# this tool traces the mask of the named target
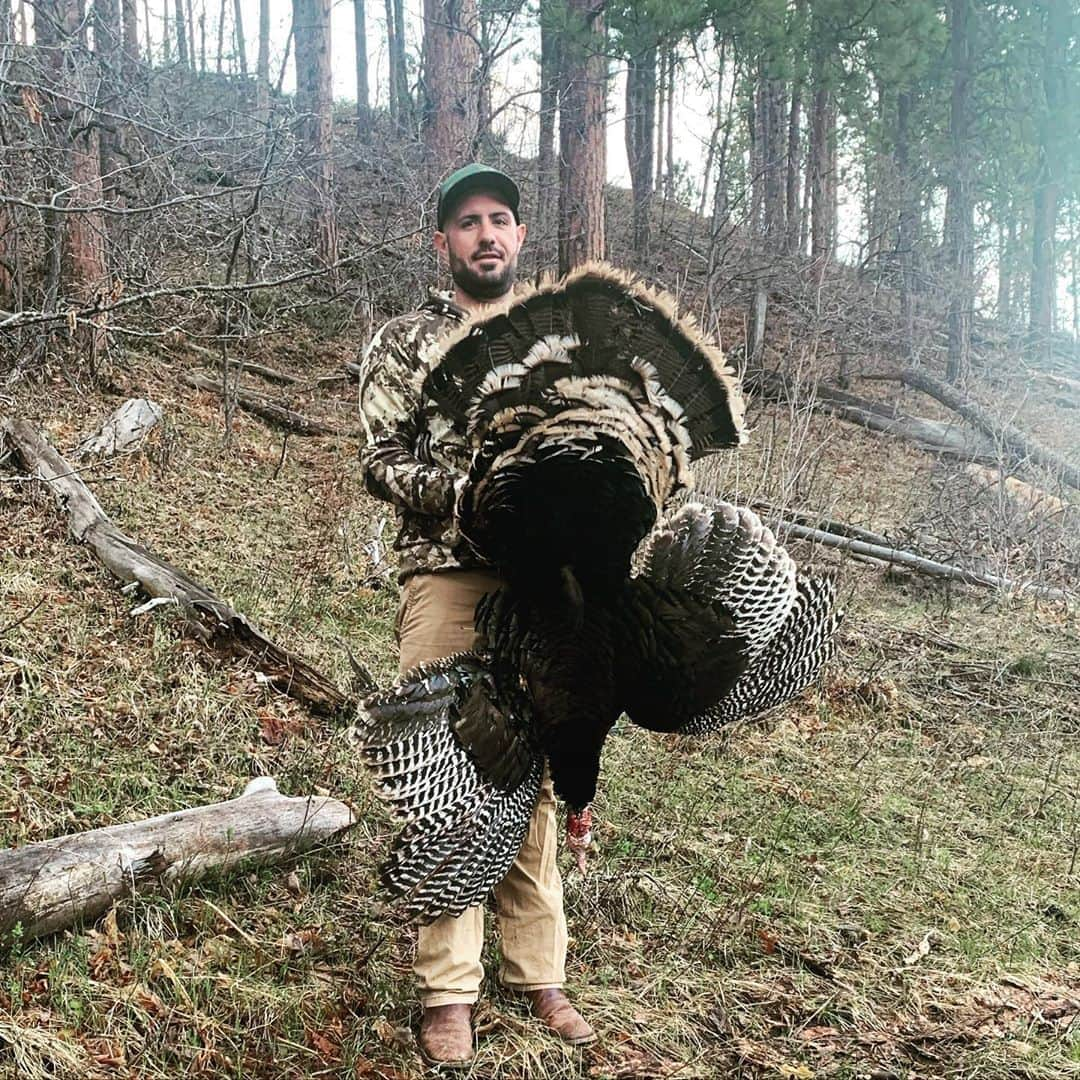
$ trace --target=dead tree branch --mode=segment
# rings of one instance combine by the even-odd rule
[[[0,427],[0,439],[10,444],[26,472],[49,488],[61,509],[66,513],[74,540],[88,545],[102,565],[125,584],[136,582],[152,602],[176,604],[194,635],[216,654],[239,658],[261,672],[272,685],[320,716],[339,716],[354,708],[356,702],[342,693],[326,676],[261,633],[247,619],[193,579],[132,540],[112,523],[78,474],[35,428],[23,420],[9,420]]]

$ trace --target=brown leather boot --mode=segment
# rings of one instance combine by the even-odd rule
[[[561,988],[546,988],[523,992],[529,1003],[531,1014],[540,1020],[555,1034],[570,1045],[581,1046],[594,1042],[597,1038],[596,1033],[569,1001]]]
[[[471,1021],[472,1005],[455,1003],[424,1008],[420,1029],[419,1044],[422,1056],[430,1064],[447,1068],[464,1068],[470,1064],[474,1055]]]

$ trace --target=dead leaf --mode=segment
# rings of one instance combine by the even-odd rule
[[[783,1063],[778,1068],[778,1074],[785,1080],[813,1080],[814,1074],[812,1070],[804,1064],[795,1064]]]
[[[915,951],[904,958],[904,963],[907,967],[913,965],[929,954],[931,950],[931,940],[933,936],[933,931],[928,931],[916,947]]]

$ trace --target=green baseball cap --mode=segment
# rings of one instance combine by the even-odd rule
[[[489,192],[501,198],[511,210],[517,222],[520,194],[516,183],[505,173],[493,167],[474,162],[459,169],[446,178],[439,187],[437,210],[437,228],[441,231],[449,212],[467,195],[480,191]]]

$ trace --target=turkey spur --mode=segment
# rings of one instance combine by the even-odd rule
[[[457,496],[456,517],[461,533],[506,584],[478,605],[476,649],[415,667],[393,689],[370,696],[360,708],[360,743],[380,794],[404,822],[383,869],[383,882],[409,913],[425,921],[478,904],[511,867],[524,838],[547,763],[556,791],[570,808],[569,830],[580,846],[606,736],[620,714],[653,731],[698,734],[775,706],[808,686],[830,655],[837,616],[830,582],[798,574],[790,557],[751,511],[723,503],[686,505],[658,525],[658,514],[690,483],[693,458],[743,442],[743,406],[735,374],[668,297],[602,264],[593,264],[495,308],[487,308],[429,350],[424,393],[473,449],[472,464]]]

